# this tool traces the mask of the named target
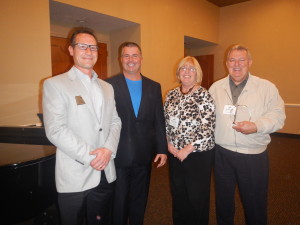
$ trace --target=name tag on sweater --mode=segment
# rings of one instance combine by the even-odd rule
[[[236,110],[236,106],[232,105],[225,105],[223,110],[223,114],[230,115],[235,115]]]

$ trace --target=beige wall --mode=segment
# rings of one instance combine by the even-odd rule
[[[1,2],[0,15],[0,24],[1,28],[0,45],[1,52],[0,59],[1,72],[0,79],[0,92],[1,96],[0,107],[0,125],[10,125],[33,124],[39,122],[36,113],[41,111],[40,96],[40,82],[51,74],[50,29],[49,6],[48,0],[7,0]],[[183,55],[183,35],[190,35],[197,38],[217,42],[218,34],[218,25],[219,9],[206,1],[190,0],[186,1],[160,0],[143,1],[137,0],[129,0],[125,1],[119,0],[91,0],[87,1],[77,0],[66,0],[60,2],[135,22],[140,24],[140,42],[143,49],[144,62],[143,67],[143,74],[161,83],[164,92],[174,86],[173,71],[175,64]],[[118,38],[111,33],[113,44],[118,43]],[[112,73],[117,70],[113,69]]]
[[[300,18],[299,14],[300,8],[300,1],[296,0],[252,0],[247,2],[222,8],[220,12],[220,28],[219,45],[195,50],[189,51],[190,55],[215,54],[215,59],[214,76],[216,80],[225,76],[226,72],[224,64],[224,53],[229,46],[236,43],[241,43],[247,46],[251,51],[253,58],[253,64],[251,70],[252,74],[256,75],[269,80],[277,86],[286,104],[286,111],[287,117],[285,127],[279,132],[300,134],[300,90],[299,86],[300,82],[300,46],[299,42],[300,32]]]
[[[39,93],[40,91],[40,81],[51,74],[50,30],[48,0],[8,0],[6,1],[1,1],[0,14],[0,25],[1,29],[0,36],[0,69],[0,94],[1,98],[0,103],[0,125],[9,124],[29,124],[38,122],[36,114],[40,109]]]
[[[205,0],[188,0],[184,1],[164,0],[149,0],[147,1],[133,0],[124,1],[120,0],[92,0],[88,1],[74,0],[60,0],[60,2],[68,4],[109,15],[140,24],[140,31],[141,33],[140,42],[143,52],[143,64],[142,73],[147,76],[161,83],[164,96],[168,90],[176,85],[174,77],[175,65],[184,54],[184,35],[186,35],[214,42],[218,42],[219,16],[219,8],[210,3]]]
[[[219,8],[204,0],[188,0],[184,1],[164,0],[141,1],[137,0],[91,0],[87,1],[77,0],[61,0],[60,2],[120,18],[140,24],[133,32],[140,32],[140,37],[135,36],[134,40],[140,43],[143,50],[144,59],[142,72],[147,76],[161,83],[164,96],[168,90],[177,84],[174,75],[176,64],[184,53],[184,35],[216,43],[219,45],[196,50],[205,54],[210,53],[215,54],[215,79],[220,78],[225,75],[223,60],[224,52],[228,45],[235,43],[243,43],[249,47],[253,54],[254,62],[252,69],[253,74],[269,79],[277,85],[286,103],[293,103],[300,104],[299,83],[299,71],[297,62],[299,58],[299,19],[300,1],[292,0],[255,0],[219,9]],[[41,110],[40,97],[40,82],[51,74],[50,31],[49,4],[48,0],[7,0],[1,2],[0,15],[0,25],[2,31],[0,35],[0,64],[1,68],[0,81],[0,125],[15,125],[36,123],[38,120],[35,114]],[[283,132],[299,134],[299,108],[290,106],[287,110],[288,117],[286,126]],[[121,42],[115,32],[110,34],[111,48]],[[113,75],[116,65],[111,65]],[[110,57],[117,57],[113,53]]]

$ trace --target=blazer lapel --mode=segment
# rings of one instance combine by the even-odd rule
[[[137,115],[138,118],[142,116],[144,111],[147,104],[146,105],[147,99],[145,98],[147,98],[148,88],[147,82],[143,77],[142,75],[142,93],[140,105],[138,113],[138,117]]]
[[[107,93],[104,89],[99,79],[97,79],[97,83],[101,92],[102,100],[101,112],[100,115],[101,117],[99,122],[102,124],[103,123],[105,118],[104,119],[105,111],[106,110],[105,107],[108,103],[107,104],[107,100],[110,98],[106,97]]]
[[[122,79],[119,80],[119,84],[118,85],[121,91],[120,92],[122,93],[122,97],[124,97],[124,101],[127,102],[130,110],[130,114],[131,112],[134,116],[135,117],[134,109],[132,103],[130,93],[128,88],[127,83],[125,79],[125,77],[123,74]]]

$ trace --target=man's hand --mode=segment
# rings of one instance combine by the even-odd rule
[[[90,165],[95,169],[100,171],[105,169],[111,158],[112,152],[111,150],[104,148],[98,148],[90,152],[90,155],[95,155],[95,158],[91,161]]]
[[[248,121],[244,121],[242,122],[237,122],[231,127],[234,129],[238,132],[240,132],[244,134],[250,134],[255,133],[257,132],[257,128],[255,123]]]
[[[157,154],[154,160],[154,162],[157,162],[160,158],[160,161],[158,165],[157,164],[157,168],[162,167],[164,164],[165,166],[165,164],[167,160],[167,155],[165,154]]]

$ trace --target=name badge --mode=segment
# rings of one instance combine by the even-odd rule
[[[169,122],[170,125],[176,128],[178,127],[179,123],[179,118],[172,116],[171,115]]]
[[[236,106],[232,105],[225,105],[224,107],[223,114],[230,115],[235,115],[236,110]]]
[[[75,96],[76,101],[77,105],[81,105],[85,104],[85,102],[81,96]]]

